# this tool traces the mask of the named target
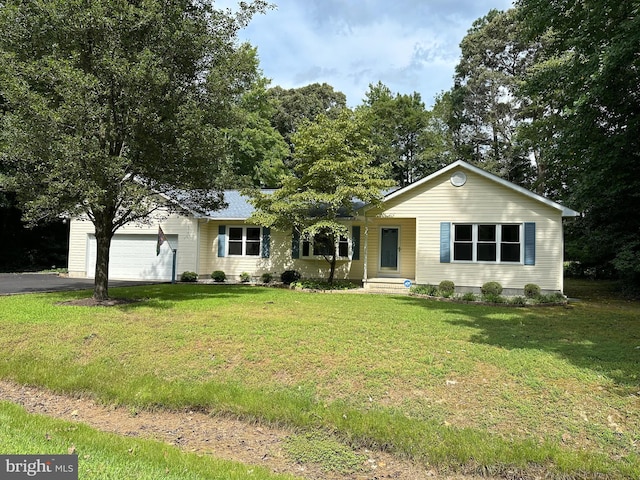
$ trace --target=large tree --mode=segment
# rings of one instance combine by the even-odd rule
[[[2,162],[11,179],[8,186],[17,191],[27,219],[33,223],[62,214],[84,214],[94,223],[97,246],[94,297],[99,300],[108,298],[108,272],[110,243],[115,231],[126,223],[146,218],[157,206],[151,194],[182,190],[182,202],[194,208],[213,207],[220,203],[225,153],[224,129],[233,117],[232,106],[255,78],[257,61],[252,49],[237,43],[237,32],[255,13],[265,8],[265,2],[243,3],[238,14],[213,9],[213,1],[190,0],[133,2],[124,0],[48,0],[36,1],[6,0],[0,7],[0,96],[6,104],[1,126]]]
[[[286,173],[285,161],[290,155],[290,148],[282,136],[272,125],[270,121],[276,110],[276,102],[267,92],[268,79],[261,78],[255,84],[250,91],[244,94],[236,108],[236,121],[228,132],[230,143],[231,166],[234,177],[233,183],[238,187],[256,186],[274,188],[280,186],[281,180]]]
[[[346,106],[346,97],[344,93],[337,91],[329,84],[314,83],[298,88],[285,89],[279,86],[268,89],[268,95],[274,108],[271,114],[271,124],[282,136],[290,147],[290,152],[285,161],[288,168],[292,169],[294,164],[292,135],[306,122],[315,120],[317,116],[322,114],[330,118],[336,118]]]
[[[539,192],[544,194],[543,160],[535,144],[520,141],[518,134],[520,125],[529,122],[527,115],[534,111],[531,100],[520,98],[518,88],[528,68],[534,63],[538,50],[538,42],[528,41],[523,37],[515,8],[504,12],[493,10],[483,17],[475,21],[460,44],[462,55],[456,68],[455,85],[451,93],[453,112],[451,126],[456,139],[459,157],[497,174],[513,182],[530,187],[539,179]],[[531,164],[536,163],[539,168],[537,179]]]
[[[281,230],[293,230],[304,240],[311,242],[323,242],[323,248],[317,250],[329,263],[328,282],[333,282],[339,251],[340,238],[348,238],[350,234],[344,220],[355,216],[357,208],[363,204],[377,205],[382,199],[382,190],[391,186],[394,182],[388,179],[384,169],[373,165],[373,149],[367,124],[360,115],[344,108],[335,120],[321,114],[315,121],[303,123],[292,137],[295,148],[295,163],[294,172],[284,179],[282,187],[271,194],[251,192],[252,202],[257,209],[249,221]]]
[[[629,279],[640,280],[640,217],[633,212],[633,206],[640,204],[640,0],[613,2],[607,0],[550,2],[545,0],[520,0],[518,4],[522,22],[531,39],[545,42],[545,58],[529,70],[523,91],[553,108],[553,116],[533,125],[541,131],[552,129],[554,147],[553,154],[572,175],[568,185],[573,206],[585,214],[577,226],[579,235],[574,243],[574,254],[579,255],[582,261],[593,266],[610,266]]]
[[[430,173],[430,159],[426,155],[427,150],[435,140],[432,136],[434,132],[429,129],[431,116],[424,104],[419,93],[393,95],[390,89],[379,81],[376,85],[370,85],[363,104],[360,108],[370,124],[372,139],[377,148],[376,163],[382,166],[388,166],[394,179],[401,186],[408,185]]]

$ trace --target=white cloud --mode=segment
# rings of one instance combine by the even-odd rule
[[[426,104],[430,105],[438,93],[451,87],[455,66],[460,58],[459,44],[474,20],[486,14],[491,8],[505,9],[510,7],[510,0],[396,0],[392,2],[381,0],[275,0],[279,8],[256,17],[247,28],[240,33],[240,37],[257,47],[261,66],[266,76],[272,79],[272,84],[288,88],[297,87],[316,82],[326,82],[347,95],[349,105],[354,106],[360,103],[369,85],[382,81],[394,92],[405,93],[419,92]],[[231,0],[217,1],[216,6],[227,7],[234,5]]]

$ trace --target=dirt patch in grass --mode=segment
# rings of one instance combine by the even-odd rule
[[[83,298],[71,300],[59,303],[59,305],[72,306],[76,306],[99,307],[97,306],[106,307],[119,306],[137,303],[145,300],[144,299],[126,298],[111,298],[104,300],[98,300],[92,297],[86,297],[88,298]]]
[[[436,471],[383,452],[366,450],[352,450],[363,462],[356,472],[344,473],[328,470],[323,465],[297,462],[286,453],[287,442],[297,434],[292,430],[246,422],[240,420],[190,411],[175,412],[163,411],[137,411],[126,407],[104,406],[88,398],[57,395],[43,389],[22,386],[10,382],[0,381],[0,399],[19,404],[29,412],[66,420],[81,422],[99,430],[132,437],[150,438],[174,445],[186,451],[212,455],[219,458],[265,467],[276,473],[288,473],[305,479],[341,480],[416,479],[421,478],[470,480],[476,477],[458,475],[454,476],[441,476]],[[81,459],[83,452],[77,451]]]

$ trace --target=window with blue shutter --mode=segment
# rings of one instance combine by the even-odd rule
[[[221,225],[219,226],[218,237],[218,257],[225,257],[226,249],[226,227],[225,225]]]
[[[262,240],[261,257],[264,258],[269,258],[270,254],[270,228],[268,227],[263,227],[262,230]]]
[[[524,224],[524,265],[535,265],[536,248],[535,243],[535,238],[536,234],[535,223],[531,222]]]
[[[360,226],[352,226],[352,260],[360,260]]]
[[[450,255],[451,243],[450,241],[451,225],[449,222],[441,222],[440,227],[440,263],[450,263]]]

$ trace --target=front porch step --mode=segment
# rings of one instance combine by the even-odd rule
[[[402,278],[371,278],[364,282],[364,290],[368,293],[378,293],[402,295],[408,295],[410,288],[406,287],[404,283],[408,279]],[[415,280],[410,279],[413,285]]]

